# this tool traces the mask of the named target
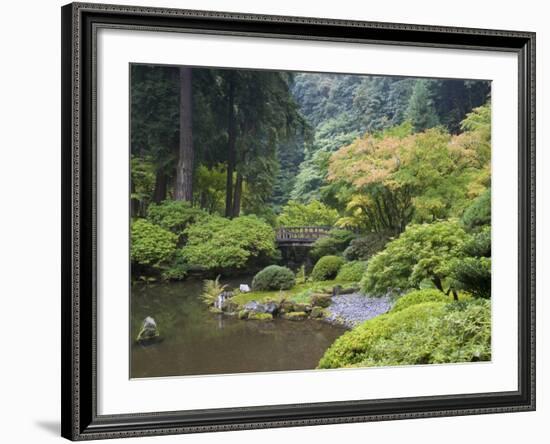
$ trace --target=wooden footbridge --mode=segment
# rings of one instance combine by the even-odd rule
[[[300,227],[281,227],[276,230],[276,242],[279,247],[303,246],[306,247],[310,246],[318,239],[327,236],[331,228],[330,226],[304,226]]]

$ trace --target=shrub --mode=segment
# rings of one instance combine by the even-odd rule
[[[320,281],[334,279],[344,262],[343,258],[336,256],[325,256],[318,260],[313,269],[311,276],[314,281]]]
[[[151,204],[148,209],[148,220],[180,236],[187,226],[194,223],[201,218],[207,216],[206,212],[196,207],[192,207],[189,202],[181,201],[166,200],[158,204]]]
[[[343,264],[338,273],[335,280],[342,282],[359,282],[362,278],[366,270],[367,266],[367,261],[351,261]]]
[[[385,294],[389,290],[418,288],[420,283],[426,279],[431,280],[435,287],[444,292],[443,283],[449,276],[451,261],[464,256],[463,247],[468,237],[458,222],[450,220],[426,224],[409,225],[400,237],[388,243],[383,251],[377,254],[370,260],[365,274],[361,282],[362,291],[376,295]]]
[[[390,238],[390,234],[385,232],[380,232],[378,233],[372,233],[364,237],[357,238],[352,240],[347,248],[345,249],[343,254],[346,260],[350,261],[359,260],[365,261],[370,259],[375,254],[384,249],[385,246]]]
[[[334,229],[329,232],[327,236],[317,239],[313,245],[310,254],[313,259],[317,259],[323,256],[332,255],[337,255],[341,254],[356,236],[353,232],[346,230],[338,229]]]
[[[391,310],[391,312],[395,312],[400,311],[409,307],[413,305],[429,302],[435,302],[450,303],[451,299],[447,296],[438,290],[432,289],[425,289],[413,291],[399,298],[394,305]]]
[[[131,227],[131,258],[132,262],[141,265],[156,267],[170,259],[176,248],[176,241],[177,237],[172,233],[144,219],[137,219],[132,222]]]
[[[271,265],[258,272],[254,277],[252,283],[252,287],[255,291],[278,290],[287,290],[291,288],[295,285],[295,274],[288,268],[276,265]]]
[[[182,280],[186,278],[190,268],[189,264],[184,259],[181,254],[181,250],[177,250],[173,260],[169,266],[162,271],[162,278],[165,280]]]
[[[324,354],[319,363],[319,368],[360,367],[484,361],[491,359],[491,341],[490,302],[482,300],[473,300],[468,302],[455,302],[448,304],[436,302],[430,302],[413,305],[402,310],[381,315],[368,321],[339,337]]]
[[[463,247],[463,251],[466,256],[477,257],[491,257],[491,230],[489,226],[484,226],[486,227],[482,227],[480,231],[473,234]]]
[[[283,207],[282,211],[277,220],[278,225],[287,227],[298,226],[333,226],[338,218],[338,212],[334,209],[328,207],[319,201],[314,200],[307,204],[302,204],[295,201],[290,201]]]
[[[186,229],[187,243],[182,250],[182,256],[190,264],[202,267],[209,270],[234,269],[241,269],[245,267],[253,260],[257,262],[266,262],[277,254],[274,232],[271,226],[254,216],[242,216],[231,220],[217,216],[212,216],[202,220],[201,223],[192,225]]]
[[[491,232],[489,226],[481,227],[480,231],[473,234],[463,247],[463,252],[466,257],[458,258],[452,261],[450,267],[450,273],[454,288],[455,287],[471,294],[475,297],[484,298],[490,298],[491,294]]]
[[[451,268],[451,276],[454,282],[454,286],[471,294],[475,297],[482,298],[491,298],[491,259],[486,257],[466,257],[453,261]]]
[[[469,207],[467,207],[463,214],[462,219],[463,224],[470,230],[474,230],[482,226],[491,224],[491,190],[487,189],[485,192],[475,199]]]

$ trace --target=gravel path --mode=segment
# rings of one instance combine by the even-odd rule
[[[325,318],[330,322],[344,325],[351,328],[360,323],[375,317],[388,311],[392,305],[390,299],[386,297],[371,297],[356,293],[341,295],[332,297],[332,304],[328,307],[329,315]]]

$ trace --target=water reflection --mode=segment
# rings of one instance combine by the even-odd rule
[[[272,322],[243,321],[230,317],[210,313],[200,300],[202,282],[190,280],[182,283],[139,285],[132,288],[131,321],[131,378],[231,373],[313,369],[324,352],[344,330],[318,321],[310,320],[296,322],[276,319]],[[133,344],[141,323],[146,316],[152,316],[157,322],[163,342],[148,346],[141,346]],[[232,285],[250,281],[242,278],[237,282],[227,282]]]

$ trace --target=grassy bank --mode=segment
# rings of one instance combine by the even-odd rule
[[[263,302],[271,301],[278,302],[285,300],[295,303],[307,304],[311,302],[311,295],[318,293],[332,293],[333,288],[338,285],[344,288],[349,288],[358,284],[351,282],[342,282],[334,280],[326,280],[328,281],[310,282],[295,285],[292,289],[287,290],[265,291],[253,291],[246,293],[240,293],[234,296],[231,300],[240,306],[244,306],[248,302],[252,301]]]

